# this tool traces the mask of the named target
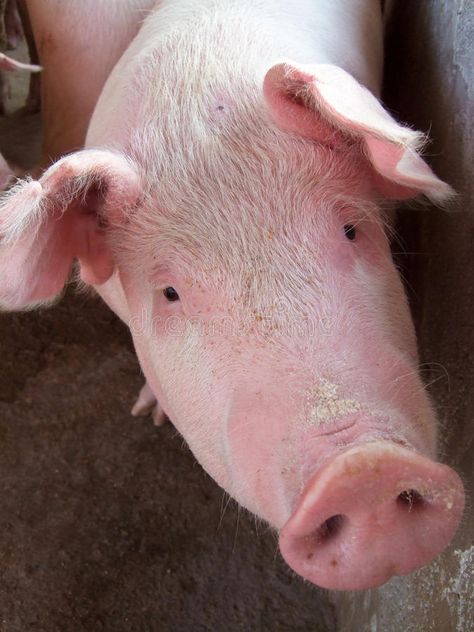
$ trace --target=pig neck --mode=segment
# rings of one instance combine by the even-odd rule
[[[334,64],[343,68],[379,97],[382,69],[382,28],[380,0],[228,0],[160,0],[144,21],[141,29],[114,69],[101,95],[90,125],[86,145],[108,143],[114,137],[116,146],[123,145],[132,120],[125,126],[115,106],[126,91],[131,77],[136,76],[152,55],[161,58],[157,68],[156,85],[164,85],[170,80],[166,68],[172,66],[174,60],[185,55],[195,66],[196,49],[200,57],[198,71],[201,75],[199,88],[205,90],[205,81],[217,74],[227,76],[227,85],[242,88],[242,81],[260,92],[265,72],[274,63],[287,59],[297,63],[318,64]],[[183,89],[189,79],[182,77]],[[134,99],[129,90],[126,100]]]
[[[251,29],[253,25],[265,38],[265,30],[274,45],[267,51],[303,63],[325,63],[338,65],[346,70],[375,93],[379,93],[382,70],[382,21],[380,0],[290,0],[204,0],[162,0],[155,5],[156,21],[151,28],[156,32],[170,32],[188,20],[189,25],[204,13],[213,14],[215,24],[232,20],[246,21]],[[196,32],[191,31],[194,37]]]

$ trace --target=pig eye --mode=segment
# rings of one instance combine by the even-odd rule
[[[163,293],[166,299],[171,302],[179,300],[179,296],[175,289],[172,287],[166,287],[163,291]]]
[[[344,232],[346,237],[351,241],[355,240],[356,234],[356,229],[354,225],[352,224],[348,224],[344,225]]]

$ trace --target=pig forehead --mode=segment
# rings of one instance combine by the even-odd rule
[[[317,248],[318,240],[342,214],[347,220],[367,215],[376,218],[379,212],[361,185],[361,161],[356,151],[350,149],[343,155],[337,155],[327,148],[282,134],[281,142],[270,134],[268,142],[248,146],[237,139],[212,139],[195,142],[191,150],[186,146],[176,145],[171,155],[159,164],[142,163],[142,180],[145,184],[144,203],[137,212],[138,225],[146,225],[148,232],[161,241],[163,246],[179,243],[181,247],[193,247],[194,252],[221,253],[227,259],[235,246],[242,255],[251,256],[258,252],[264,253],[278,245],[282,251],[293,246]],[[209,246],[207,251],[199,248],[200,244]]]
[[[282,322],[298,313],[304,317],[310,308],[313,312],[316,306],[329,310],[330,305],[343,303],[344,287],[335,285],[335,279],[340,280],[329,268],[322,253],[325,247],[317,248],[309,239],[305,244],[298,234],[287,231],[282,235],[270,235],[265,227],[232,240],[225,232],[223,238],[217,239],[215,231],[199,232],[191,229],[191,235],[184,235],[191,227],[173,223],[168,229],[164,228],[149,241],[150,255],[140,257],[141,264],[145,266],[140,275],[150,279],[152,287],[161,287],[168,284],[176,287],[193,314],[225,313],[240,314],[248,320],[249,315],[256,326],[263,319]]]
[[[282,294],[287,287],[302,288],[309,284],[315,287],[323,269],[327,267],[327,255],[335,230],[342,230],[344,218],[358,218],[366,214],[374,215],[377,211],[365,198],[354,196],[350,168],[341,174],[339,167],[325,149],[308,150],[306,165],[279,157],[279,162],[273,161],[268,153],[261,156],[233,154],[224,157],[218,147],[212,150],[199,160],[194,156],[186,162],[178,161],[174,170],[168,165],[166,174],[152,178],[144,203],[131,223],[126,245],[132,254],[140,252],[140,265],[147,268],[143,273],[152,274],[155,268],[167,267],[182,277],[200,278],[207,287],[221,288],[229,284],[244,297],[256,301],[258,296]]]
[[[176,186],[158,185],[142,210],[137,230],[147,233],[147,246],[152,249],[148,260],[168,260],[201,267],[210,272],[221,269],[240,274],[273,275],[280,270],[298,269],[312,275],[317,266],[326,260],[331,240],[337,239],[345,221],[359,221],[362,216],[373,215],[374,210],[369,202],[351,198],[343,187],[338,187],[337,178],[324,177],[319,180],[310,174],[281,167],[279,179],[271,179],[263,173],[257,179],[254,172],[235,184],[232,175],[216,173],[214,178],[182,178]]]
[[[181,40],[178,35],[158,45],[136,69],[136,75],[128,87],[128,107],[133,102],[133,111],[128,112],[132,129],[127,150],[143,170],[145,182],[165,198],[158,202],[162,208],[171,208],[180,197],[187,197],[188,207],[195,208],[203,201],[216,200],[224,208],[238,207],[239,201],[261,207],[268,213],[275,205],[274,197],[280,197],[288,191],[293,199],[316,188],[322,189],[325,182],[332,181],[334,189],[356,194],[363,189],[363,172],[368,173],[367,163],[356,143],[348,142],[348,146],[337,151],[307,139],[284,133],[272,122],[264,100],[261,73],[255,72],[256,60],[241,56],[228,67],[225,54],[216,61],[207,49],[204,35],[191,41]],[[164,53],[174,60],[172,65],[161,63]]]
[[[205,68],[193,69],[180,65],[181,54],[171,69],[174,77],[163,76],[171,71],[160,63],[158,54],[138,73],[141,90],[131,86],[141,96],[128,151],[141,170],[144,187],[144,203],[130,224],[126,237],[130,252],[140,252],[141,262],[148,267],[166,260],[175,267],[207,270],[220,269],[235,278],[245,279],[248,271],[257,272],[261,278],[279,278],[278,271],[293,269],[314,275],[316,263],[324,257],[324,238],[331,220],[341,207],[362,209],[370,197],[362,175],[368,169],[358,147],[350,145],[339,151],[282,132],[269,120],[259,83],[242,86],[234,79],[226,82],[224,65],[220,65],[217,80],[210,80]],[[167,90],[155,90],[157,83],[166,83]],[[200,77],[199,85],[195,85],[196,76]]]
[[[234,283],[247,287],[252,279],[257,280],[263,285],[271,280],[286,279],[294,272],[312,277],[317,273],[328,251],[326,240],[331,228],[331,208],[325,209],[315,213],[313,208],[301,209],[293,214],[283,199],[267,201],[270,207],[266,210],[259,205],[236,200],[232,203],[214,198],[210,200],[191,201],[179,208],[173,207],[171,200],[165,211],[153,217],[153,210],[144,212],[148,226],[145,230],[147,255],[141,261],[151,263],[157,271],[166,268],[191,277],[212,280],[232,279]],[[141,224],[132,238],[132,245],[139,238],[143,255],[143,228]]]

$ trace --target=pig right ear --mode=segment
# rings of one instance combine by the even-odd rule
[[[104,283],[112,274],[114,267],[112,256],[105,237],[105,228],[122,220],[127,211],[136,206],[140,196],[140,181],[136,169],[123,155],[106,150],[84,150],[65,157],[48,169],[38,181],[22,180],[0,198],[0,308],[11,310],[27,308],[49,301],[61,292],[68,278],[74,259],[80,262],[81,277],[84,282],[97,285]]]
[[[433,173],[418,152],[424,136],[395,121],[374,95],[342,68],[327,64],[297,64],[288,61],[275,64],[267,71],[263,85],[263,91],[271,117],[278,126],[286,131],[304,136],[332,147],[342,147],[348,142],[357,144],[372,166],[372,180],[379,193],[386,198],[405,199],[424,194],[436,203],[443,203],[453,195],[453,190]]]

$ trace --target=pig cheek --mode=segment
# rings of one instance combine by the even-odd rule
[[[173,342],[178,335],[180,321],[178,313],[174,314],[169,310],[156,310],[156,303],[157,293],[151,290],[149,286],[143,279],[125,270],[121,270],[120,275],[129,308],[130,316],[129,326],[132,336],[135,348],[141,367],[149,385],[153,391],[165,413],[172,419],[176,416],[172,401],[169,395],[173,389],[167,388],[161,377],[161,372],[165,371],[171,356],[166,354],[166,341],[169,337]],[[162,361],[157,361],[158,357]]]
[[[226,435],[226,450],[230,484],[230,492],[239,503],[277,528],[281,528],[291,514],[292,504],[299,491],[299,479],[298,472],[301,465],[293,453],[293,436],[298,433],[294,402],[281,399],[281,382],[274,381],[264,385],[260,376],[256,375],[253,384],[240,385],[235,389],[230,407]],[[265,372],[269,375],[275,375],[270,369]],[[260,384],[256,391],[254,383]]]
[[[377,384],[377,397],[380,402],[386,402],[401,414],[402,424],[398,429],[400,435],[427,454],[434,454],[436,439],[436,418],[429,399],[418,374],[418,358],[414,328],[402,283],[394,265],[390,263],[385,271],[378,270],[376,274],[367,264],[357,266],[355,273],[359,295],[363,304],[360,319],[363,325],[359,340],[357,353],[360,366],[360,374],[365,376],[363,381],[369,384]],[[381,409],[375,401],[376,408]],[[388,413],[389,419],[394,417]]]
[[[382,413],[387,412],[388,425],[387,430],[393,440],[399,440],[412,446],[420,452],[431,458],[436,458],[437,436],[436,416],[429,398],[414,368],[403,361],[395,368],[391,375],[385,375],[385,381],[381,383],[379,391],[381,401],[385,403],[386,410],[382,409]],[[393,363],[393,357],[387,360]],[[382,356],[379,361],[384,361]]]
[[[177,428],[185,438],[191,450],[199,462],[218,484],[229,491],[228,466],[224,442],[224,431],[227,421],[229,396],[220,378],[220,370],[213,358],[206,343],[206,334],[201,331],[201,327],[188,321],[185,325],[185,330],[179,338],[167,337],[162,349],[162,355],[157,357],[157,363],[167,367],[160,371],[160,378],[164,385],[163,389],[172,393],[172,405],[176,415],[174,421]]]
[[[350,274],[354,267],[362,263],[374,270],[383,270],[388,266],[393,264],[389,244],[382,227],[377,224],[371,225],[367,222],[360,223],[355,222],[356,234],[355,240],[351,241],[344,237],[333,238],[327,250],[327,261],[329,266],[335,273]],[[338,233],[342,231],[338,228]]]
[[[140,300],[136,288],[133,293],[126,292],[130,315],[129,326],[135,349],[141,368],[148,383],[158,400],[161,407],[170,418],[174,417],[174,412],[163,388],[155,362],[163,335],[168,325],[164,319],[155,314],[152,309],[152,301],[145,298]]]
[[[226,416],[226,400],[218,381],[218,375],[204,344],[198,323],[194,323],[184,318],[166,319],[154,317],[155,326],[151,337],[146,336],[138,338],[135,342],[140,362],[148,380],[164,409],[177,429],[187,442],[193,454],[205,470],[225,489],[229,489],[228,471],[222,437],[222,433]]]
[[[366,330],[366,336],[373,341],[369,346],[375,357],[384,350],[387,344],[403,355],[415,367],[418,362],[418,356],[415,331],[403,285],[391,258],[375,266],[364,261],[354,268],[354,284],[361,300],[365,305],[367,316],[367,323],[371,323],[371,329]],[[376,344],[376,340],[380,341],[380,347]]]
[[[436,417],[417,371],[418,359],[414,329],[403,286],[389,253],[380,259],[361,258],[354,263],[351,270],[337,276],[337,288],[345,304],[335,312],[347,315],[334,327],[329,327],[325,340],[328,347],[323,355],[340,357],[343,350],[348,354],[348,361],[358,365],[358,372],[344,384],[352,393],[356,393],[369,409],[390,421],[387,430],[399,439],[408,441],[426,454],[434,455],[436,439]]]

